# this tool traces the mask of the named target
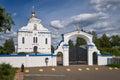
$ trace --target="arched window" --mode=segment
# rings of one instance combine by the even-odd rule
[[[37,36],[36,39],[36,44],[38,40],[37,41]]]
[[[37,37],[33,37],[33,43],[37,43],[38,40]]]
[[[23,36],[22,38],[22,44],[26,43],[25,42],[25,40]]]
[[[45,44],[48,44],[47,37],[45,40]]]
[[[33,43],[35,43],[35,37],[33,37]]]

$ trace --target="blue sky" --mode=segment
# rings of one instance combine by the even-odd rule
[[[21,0],[0,0],[0,6],[5,7],[8,12],[11,13],[16,25],[14,26],[13,27],[14,30],[16,30],[20,28],[22,26],[27,24],[29,17],[31,14],[32,6],[34,6],[35,7],[36,15],[38,18],[42,19],[44,25],[49,25],[50,23],[50,21],[58,19],[59,20],[63,20],[68,18],[74,15],[77,15],[81,13],[88,12],[91,10],[88,11],[87,6],[90,4],[85,0],[75,0],[77,1],[73,0],[23,0],[25,1]]]
[[[56,41],[59,41],[56,39],[60,39],[60,34],[72,31],[76,29],[74,26],[76,25],[74,24],[78,24],[79,28],[87,31],[91,31],[93,30],[97,32],[99,36],[100,35],[103,35],[101,34],[106,33],[108,35],[113,35],[117,34],[120,35],[120,9],[120,0],[0,0],[0,6],[5,7],[7,11],[7,12],[11,13],[12,17],[13,18],[15,22],[15,26],[12,27],[13,31],[8,33],[11,35],[2,35],[2,33],[0,33],[1,41],[5,40],[6,38],[6,36],[12,37],[12,36],[15,37],[16,35],[16,31],[21,27],[25,25],[27,25],[28,20],[31,15],[32,7],[33,5],[35,8],[36,16],[42,20],[42,24],[50,30],[53,34],[52,38]]]

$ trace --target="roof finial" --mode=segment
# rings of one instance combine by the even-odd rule
[[[75,26],[77,31],[79,31],[79,23],[76,23]]]
[[[34,6],[32,6],[32,16],[29,18],[35,18],[36,16],[35,15]]]

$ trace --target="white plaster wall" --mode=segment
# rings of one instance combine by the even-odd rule
[[[57,49],[54,51],[56,55],[58,52],[62,52],[63,54],[63,46],[64,42],[61,42]]]
[[[84,32],[80,31],[75,31],[70,33],[64,34],[64,42],[67,44],[70,39],[75,37],[79,37],[78,36],[86,40],[87,44],[92,43],[92,38],[93,36]]]
[[[12,65],[14,67],[21,67],[21,64],[24,64],[25,67],[37,67],[46,66],[45,62],[45,58],[49,58],[48,65],[49,66],[56,66],[57,65],[56,62],[56,56],[32,56],[26,55],[28,56],[23,56],[17,57],[19,56],[14,57],[16,56],[4,57],[0,57],[0,64],[3,63],[8,63]]]
[[[22,63],[23,64],[26,66],[26,57],[0,57],[0,64],[4,63],[8,63],[12,65],[14,67],[20,67]]]
[[[34,45],[35,46],[39,47],[38,48],[37,51],[41,53],[51,53],[51,34],[50,33],[46,33],[42,34],[42,33],[37,34],[38,32],[39,31],[35,32],[37,31],[33,31],[32,35],[31,33],[23,32],[25,33],[21,32],[18,32],[18,52],[33,52]],[[33,37],[37,37],[37,41],[39,41],[37,43],[33,43]],[[22,37],[24,37],[25,41],[24,45],[23,43],[22,45]],[[45,40],[47,37],[47,44],[45,44]],[[37,35],[34,35],[35,34]]]
[[[108,58],[112,58],[112,56],[98,56],[98,65],[107,65],[107,60]]]
[[[63,51],[64,54],[63,55],[63,66],[69,66],[69,46],[63,46],[64,51],[63,49],[64,53]]]

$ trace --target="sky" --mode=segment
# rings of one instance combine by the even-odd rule
[[[76,30],[78,25],[79,29],[82,29],[86,31],[96,31],[99,36],[100,36],[105,33],[106,34],[109,36],[114,35],[120,35],[120,9],[120,0],[0,0],[0,7],[5,7],[7,12],[10,13],[16,25],[12,26],[12,31],[5,34],[6,33],[0,33],[0,38],[1,44],[7,39],[13,37],[16,43],[17,41],[17,30],[23,26],[27,25],[29,18],[31,15],[32,8],[34,5],[34,9],[36,13],[37,18],[41,19],[42,21],[41,23],[52,32],[52,34],[53,44],[57,44],[60,40],[61,38],[61,34],[62,34]]]

